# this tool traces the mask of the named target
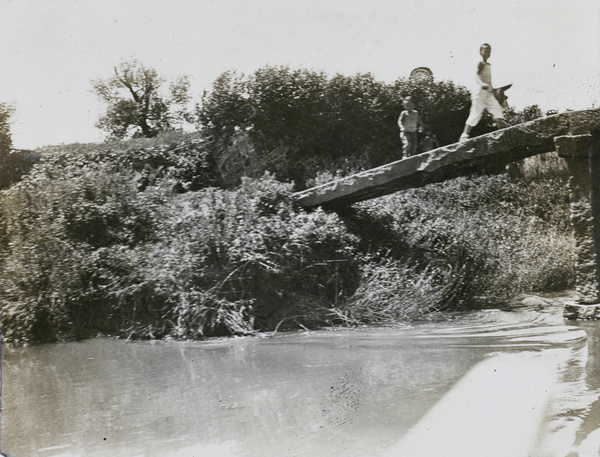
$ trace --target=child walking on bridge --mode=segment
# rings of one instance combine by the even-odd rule
[[[478,87],[472,94],[472,101],[470,113],[459,141],[466,141],[469,137],[472,128],[478,124],[482,117],[484,110],[487,109],[495,119],[504,119],[503,109],[493,92],[491,69],[491,65],[488,61],[491,54],[491,46],[485,43],[480,46],[480,54],[482,58],[477,67],[476,80]]]

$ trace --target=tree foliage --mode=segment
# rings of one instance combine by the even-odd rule
[[[8,104],[0,102],[0,156],[6,156],[12,149],[12,138],[10,128],[11,119],[14,114],[14,107]]]
[[[17,151],[13,150],[13,146],[10,126],[15,110],[12,105],[4,103],[0,103],[0,189],[4,189],[19,181],[24,174],[28,173],[31,168],[38,158],[36,153],[29,151]]]
[[[275,158],[268,168],[280,178],[296,180],[297,185],[318,171],[354,171],[383,164],[400,158],[401,148],[397,119],[402,109],[402,96],[412,96],[422,117],[437,137],[441,145],[455,142],[460,135],[470,107],[470,95],[466,88],[447,81],[415,81],[400,78],[391,85],[377,80],[369,73],[346,76],[338,74],[331,77],[323,72],[308,70],[266,66],[247,76],[233,72],[223,73],[215,82],[211,92],[205,92],[197,112],[198,121],[206,134],[229,142],[238,132],[246,132],[258,154],[265,157],[277,147],[287,151],[285,159]]]
[[[522,111],[517,111],[511,107],[505,110],[505,117],[508,125],[515,125],[526,122],[534,120],[543,116],[544,115],[540,107],[536,104],[525,107]]]
[[[471,95],[467,88],[457,85],[450,81],[435,81],[431,80],[419,81],[404,79],[398,79],[393,85],[395,95],[409,95],[415,100],[417,109],[425,125],[429,127],[436,136],[441,146],[454,143],[457,141],[463,129],[468,116],[471,103]],[[484,119],[480,124],[487,124]]]
[[[187,106],[191,99],[189,95],[189,77],[183,76],[170,83],[168,88],[164,88],[167,81],[157,73],[155,69],[147,67],[137,60],[131,60],[114,67],[114,76],[104,79],[92,80],[93,90],[107,106],[106,113],[99,120],[97,127],[109,133],[111,137],[120,139],[128,137],[155,137],[159,132],[172,130],[190,120],[190,114],[187,110]]]

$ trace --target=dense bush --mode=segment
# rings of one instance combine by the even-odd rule
[[[2,259],[0,283],[3,330],[5,339],[32,338],[36,340],[85,336],[95,331],[114,332],[127,327],[138,328],[140,321],[153,322],[160,316],[156,314],[150,285],[143,276],[150,245],[157,242],[158,222],[163,220],[172,187],[199,188],[211,184],[215,179],[201,140],[196,136],[175,134],[155,140],[144,140],[98,145],[76,145],[45,148],[40,151],[41,160],[24,180],[4,191],[0,200],[1,223],[0,248]]]
[[[76,144],[44,147],[39,150],[46,165],[43,165],[50,178],[64,175],[70,169],[77,170],[85,168],[90,163],[102,164],[108,173],[125,171],[133,173],[137,182],[143,187],[150,184],[165,183],[176,186],[180,190],[194,190],[219,184],[219,175],[203,138],[199,133],[187,134],[179,132],[169,132],[152,139],[141,138],[124,141],[111,141],[99,144]]]
[[[64,156],[42,161],[39,168],[22,182],[2,194],[2,268],[0,278],[3,336],[6,341],[32,340],[39,341],[90,336],[97,332],[149,337],[173,336],[183,338],[252,332],[256,329],[273,328],[278,324],[314,325],[335,316],[334,306],[355,291],[359,278],[359,263],[355,248],[356,240],[345,228],[336,215],[319,211],[309,214],[294,207],[290,187],[268,177],[258,181],[246,180],[238,190],[228,191],[211,188],[178,196],[164,187],[150,186],[141,192],[131,173],[108,171],[104,164],[68,165],[62,177],[55,177],[56,165],[64,163]]]
[[[1,212],[3,222],[1,288],[3,332],[6,340],[32,337],[37,340],[53,339],[57,337],[88,335],[91,331],[112,329],[112,318],[124,288],[137,287],[135,251],[145,243],[152,241],[165,199],[165,192],[159,188],[153,188],[147,192],[138,192],[136,181],[131,173],[114,173],[101,164],[90,163],[83,167],[68,164],[58,177],[56,165],[52,160],[43,163],[23,181],[2,193]]]
[[[155,280],[168,300],[168,316],[178,337],[195,337],[217,333],[240,333],[273,327],[280,320],[291,319],[301,325],[315,325],[310,320],[323,321],[324,313],[306,308],[308,302],[314,309],[316,302],[330,308],[353,292],[357,286],[359,265],[355,250],[356,239],[347,231],[337,216],[319,210],[310,214],[294,209],[290,187],[268,178],[259,181],[245,180],[237,191],[211,189],[183,196],[172,209],[173,217],[165,223],[161,237],[166,242],[159,246],[155,256],[158,266],[153,270],[161,273]]]
[[[346,304],[339,311],[340,321],[350,325],[365,324],[386,325],[425,319],[441,311],[460,308],[453,300],[455,296],[455,288],[460,282],[456,280],[457,274],[452,265],[420,267],[411,262],[409,256],[401,259],[383,258],[365,263],[362,273],[361,282],[356,292]]]
[[[205,93],[197,114],[204,133],[210,137],[229,143],[238,132],[244,132],[250,139],[257,155],[267,157],[278,147],[285,155],[277,154],[263,166],[283,180],[294,180],[298,187],[302,187],[320,171],[340,171],[347,173],[397,160],[402,156],[397,120],[402,108],[402,97],[412,95],[422,116],[442,145],[455,142],[460,135],[469,111],[470,95],[467,89],[447,81],[413,81],[401,78],[391,85],[378,81],[370,74],[358,74],[354,76],[337,75],[330,77],[322,72],[306,70],[292,70],[287,67],[263,67],[248,77],[232,72],[223,73],[215,82],[211,92]],[[482,122],[483,128],[491,122],[487,120]]]
[[[378,237],[378,244],[369,246],[372,252],[388,262],[394,258],[415,266],[411,274],[417,278],[416,272],[433,271],[441,275],[437,293],[443,297],[442,301],[455,307],[470,308],[501,305],[511,296],[521,292],[564,290],[574,284],[574,242],[570,229],[565,178],[556,177],[528,180],[521,178],[514,180],[504,175],[462,178],[400,193],[358,205],[360,217],[386,221],[386,225],[394,236],[386,238]],[[434,292],[431,303],[436,304]]]

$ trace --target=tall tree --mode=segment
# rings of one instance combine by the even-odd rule
[[[181,126],[190,121],[190,113],[186,107],[190,101],[189,90],[189,79],[185,76],[179,78],[170,84],[168,89],[164,87],[166,80],[158,75],[155,69],[145,66],[137,60],[131,60],[114,67],[114,74],[111,78],[92,80],[93,90],[107,106],[106,113],[98,120],[97,127],[108,132],[113,138],[138,137],[155,137],[159,132],[174,129]]]
[[[32,166],[37,161],[38,155],[30,151],[13,151],[12,137],[10,128],[15,109],[12,105],[0,102],[0,189],[5,189],[14,183],[19,181],[24,174],[28,173]]]
[[[14,107],[8,104],[0,102],[0,156],[4,156],[8,154],[12,149],[12,138],[10,130],[10,125],[11,119],[14,113]]]

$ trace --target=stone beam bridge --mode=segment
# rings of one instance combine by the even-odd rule
[[[566,160],[571,175],[570,184],[571,221],[574,229],[577,248],[577,302],[565,307],[565,316],[571,318],[600,318],[600,109],[562,113],[504,129],[460,143],[449,145],[402,160],[358,173],[341,179],[296,193],[295,198],[300,205],[306,208],[322,207],[335,209],[402,190],[418,187],[481,171],[489,170],[539,154],[555,151]]]

